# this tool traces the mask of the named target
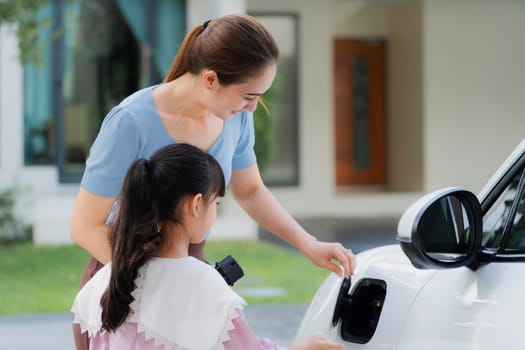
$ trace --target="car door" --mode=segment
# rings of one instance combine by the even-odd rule
[[[525,349],[525,337],[521,320],[525,310],[525,159],[523,155],[483,201],[482,206],[484,211],[482,249],[477,262],[473,266],[439,270],[422,289],[412,305],[402,329],[398,344],[397,350],[444,349],[450,350],[469,349],[483,350],[496,349]]]

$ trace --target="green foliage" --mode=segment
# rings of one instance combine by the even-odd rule
[[[306,257],[294,250],[283,248],[263,241],[249,242],[236,241],[238,242],[210,242],[206,244],[206,257],[211,262],[218,261],[230,254],[235,258],[244,270],[245,276],[234,285],[233,289],[246,299],[249,305],[304,303],[309,303],[322,282],[327,276],[329,272],[312,264]],[[244,296],[242,291],[256,289],[258,288],[275,288],[283,290],[283,294],[260,297]]]
[[[254,149],[257,156],[257,164],[262,174],[272,162],[275,152],[275,133],[273,129],[274,120],[275,116],[272,113],[279,95],[279,91],[281,83],[280,76],[277,74],[271,87],[263,96],[264,102],[268,109],[268,113],[260,103],[254,114],[255,144]]]
[[[32,63],[39,66],[42,62],[41,55],[41,51],[38,45],[38,36],[40,28],[50,25],[50,19],[39,20],[37,14],[39,9],[51,0],[0,0],[0,25],[5,24],[9,24],[16,25],[16,33],[19,41],[20,59],[21,63]]]
[[[15,214],[15,208],[17,199],[21,192],[19,188],[15,187],[0,190],[0,241],[14,239],[23,237],[25,232],[24,227],[20,219]]]
[[[41,312],[67,312],[70,308],[79,286],[81,275],[88,258],[88,254],[78,246],[48,247],[35,247],[29,242],[5,243],[0,246],[0,292],[0,314],[36,313]]]
[[[0,314],[11,314],[49,312],[67,312],[70,308],[77,292],[81,276],[89,254],[79,247],[71,245],[56,247],[36,247],[29,242],[0,243]],[[240,263],[246,275],[234,285],[234,289],[240,293],[247,288],[278,287],[285,291],[283,295],[260,298],[246,297],[248,304],[301,303],[306,303],[310,301],[318,287],[328,274],[326,270],[316,267],[301,254],[264,242],[240,241],[212,242],[206,243],[205,254],[211,265],[230,254]]]

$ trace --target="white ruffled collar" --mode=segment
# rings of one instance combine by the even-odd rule
[[[136,287],[132,294],[134,300],[130,305],[131,312],[126,321],[137,323],[138,332],[143,332],[146,340],[154,339],[155,345],[164,345],[165,349],[224,349],[223,343],[229,340],[228,332],[234,328],[232,320],[238,316],[236,309],[241,309],[246,302],[230,288],[214,268],[192,257],[176,259],[153,258],[140,268],[135,283]],[[101,330],[101,314],[100,299],[108,285],[111,272],[111,264],[107,264],[78,293],[71,311],[74,313],[74,323],[80,323],[82,333],[87,331],[90,337]]]

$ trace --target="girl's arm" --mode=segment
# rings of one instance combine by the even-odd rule
[[[108,239],[110,230],[106,223],[107,218],[111,211],[115,198],[111,197],[106,197],[92,194],[81,187],[78,193],[74,207],[71,222],[71,239],[86,250],[101,263],[105,264],[111,260],[111,252]]]
[[[259,339],[248,324],[241,309],[236,309],[238,316],[232,320],[234,328],[228,332],[229,340],[223,343],[225,350],[249,349],[258,350],[287,350],[285,349],[273,344],[272,342],[266,339]]]
[[[351,274],[355,267],[355,256],[339,243],[320,242],[313,236],[307,232],[292,218],[263,183],[257,165],[255,164],[245,169],[233,170],[230,185],[231,192],[238,203],[255,221],[267,230],[294,246],[318,266],[323,267],[340,275],[341,269],[332,260],[338,261],[344,268],[345,274]]]
[[[229,340],[223,343],[225,350],[251,349],[252,350],[284,350],[288,349],[275,345],[271,340],[265,339],[259,339],[248,324],[241,309],[236,309],[238,316],[232,320],[235,329],[228,331]],[[342,350],[344,346],[329,341],[322,336],[315,335],[308,338],[301,343],[289,348],[289,350]]]

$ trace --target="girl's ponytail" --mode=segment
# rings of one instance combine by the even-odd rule
[[[139,159],[132,164],[128,171],[128,175],[123,185],[118,213],[110,237],[113,258],[111,269],[111,278],[108,288],[101,298],[102,314],[102,329],[109,331],[114,330],[124,322],[129,312],[129,305],[133,300],[131,294],[135,287],[134,282],[138,274],[138,270],[148,259],[156,254],[162,241],[162,237],[158,231],[159,223],[159,212],[155,192],[154,165],[151,161],[144,159]]]

